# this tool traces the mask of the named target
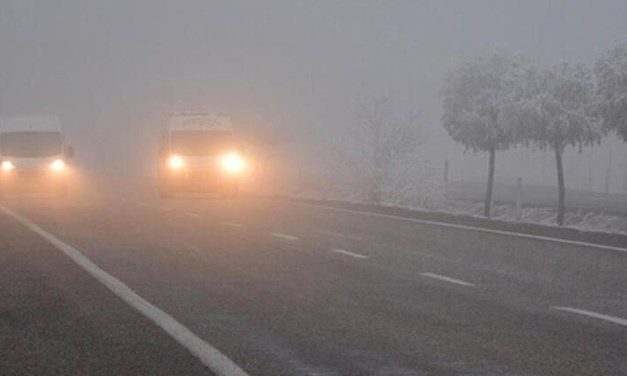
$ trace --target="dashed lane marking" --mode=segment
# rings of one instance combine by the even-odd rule
[[[243,224],[232,222],[222,222],[222,225],[230,227],[239,228],[243,228],[244,226]]]
[[[438,274],[434,273],[426,272],[422,273],[421,274],[421,275],[427,277],[436,279],[452,283],[469,287],[474,287],[477,285],[468,282]]]
[[[552,309],[557,310],[564,311],[581,315],[606,321],[611,322],[618,325],[627,326],[627,319],[611,316],[595,312],[585,310],[576,308],[556,306],[553,306]]]
[[[370,257],[362,254],[356,253],[341,249],[331,249],[331,251],[336,253],[341,254],[348,256],[355,257],[353,258],[366,259]]]
[[[322,234],[340,238],[359,241],[363,240],[363,239],[357,236],[340,233],[338,232],[323,230],[316,229],[315,232]]]
[[[271,233],[271,236],[281,239],[289,241],[295,241],[300,239],[298,237],[287,234],[274,232],[275,233]]]

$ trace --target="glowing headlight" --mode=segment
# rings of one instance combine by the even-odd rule
[[[50,168],[55,171],[61,171],[65,170],[66,166],[64,161],[60,159],[56,159],[50,164]]]
[[[6,171],[11,170],[12,170],[16,167],[15,166],[11,161],[7,160],[3,161],[2,162],[2,169]]]
[[[224,156],[220,159],[220,165],[223,170],[229,172],[241,172],[245,167],[245,162],[242,157],[235,153],[231,153]]]
[[[179,169],[183,167],[184,163],[183,159],[179,156],[171,156],[168,162],[169,167],[173,169]]]

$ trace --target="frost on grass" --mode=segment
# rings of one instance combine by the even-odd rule
[[[606,214],[598,212],[583,210],[572,210],[565,213],[565,226],[585,231],[616,233],[627,235],[627,217]],[[517,222],[537,224],[549,226],[556,226],[555,219],[557,212],[557,208],[523,208],[520,222],[517,218],[517,213],[515,207],[511,205],[498,204],[493,206],[493,219],[511,222]],[[478,202],[462,201],[448,201],[437,211],[460,215],[466,215],[482,217],[483,204]]]

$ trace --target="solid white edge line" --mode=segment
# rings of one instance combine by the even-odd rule
[[[339,249],[333,248],[335,249],[331,249],[331,251],[337,253],[353,257],[363,259],[367,259],[370,257],[368,256],[357,253],[352,252],[341,249]]]
[[[273,232],[272,234],[271,232],[271,236],[285,240],[292,241],[300,240],[299,239],[299,238],[294,236],[282,233]]]
[[[246,376],[247,374],[230,359],[215,348],[197,336],[186,327],[172,317],[136,293],[122,282],[99,267],[75,248],[67,244],[21,215],[1,205],[0,210],[43,238],[63,253],[122,300],[153,322],[194,355],[200,359],[202,363],[218,375],[225,376]]]
[[[446,227],[467,230],[524,238],[561,243],[566,244],[616,251],[627,253],[627,248],[615,246],[611,246],[599,244],[564,239],[530,234],[520,233],[510,231],[490,229],[473,226],[464,225],[442,222],[405,217],[387,214],[362,211],[349,209],[339,208],[323,205],[318,205],[294,202],[287,202],[290,204],[295,205],[329,210],[383,218],[407,221],[422,224]]]
[[[186,215],[197,218],[201,218],[203,216],[197,213],[189,212],[185,212]]]
[[[558,306],[552,306],[551,309],[574,313],[594,318],[599,319],[621,325],[623,326],[627,326],[627,319],[620,318],[607,315],[595,312],[575,308]]]
[[[427,277],[436,279],[444,281],[461,285],[469,287],[475,287],[476,285],[472,283],[467,282],[457,279],[438,274],[434,273],[426,272],[422,273],[421,274],[421,275]]]

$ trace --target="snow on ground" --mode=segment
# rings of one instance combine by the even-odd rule
[[[430,187],[422,187],[426,189],[418,194],[390,195],[384,195],[384,201],[380,204],[383,206],[400,207],[414,210],[447,213],[457,215],[467,215],[483,219],[483,209],[484,205],[482,202],[455,200],[444,200],[440,194],[434,194]],[[615,233],[627,235],[627,216],[612,215],[588,210],[571,210],[566,210],[565,219],[565,226],[585,231]],[[523,209],[520,222],[551,226],[557,226],[555,222],[558,209],[550,207],[528,207]],[[323,200],[334,200],[352,203],[368,203],[342,190],[337,191],[310,192],[298,194],[292,194],[293,197]],[[516,209],[513,205],[501,204],[493,204],[492,209],[492,219],[510,222],[518,222]]]
[[[483,202],[447,198],[445,185],[438,182],[443,174],[441,167],[430,163],[417,163],[411,165],[412,169],[403,168],[398,170],[392,169],[393,174],[389,176],[382,188],[379,205],[422,211],[445,213],[483,218]],[[363,174],[356,170],[341,170],[342,173],[299,176],[299,184],[276,184],[268,193],[326,201],[339,201],[348,203],[371,204],[368,200],[368,180],[363,178]],[[565,226],[585,231],[616,233],[627,235],[627,216],[604,213],[600,210],[567,209],[565,216]],[[557,209],[553,207],[525,207],[519,222],[550,226],[556,226]],[[493,204],[492,209],[492,219],[518,223],[517,213],[513,204]],[[288,182],[296,179],[287,179]]]
[[[565,226],[587,231],[618,233],[627,235],[627,217],[623,216],[611,215],[598,212],[583,210],[567,210],[565,217]],[[523,208],[520,222],[539,224],[549,226],[556,226],[555,220],[557,213],[557,209],[549,207],[536,208],[530,207],[528,208]],[[484,204],[482,202],[460,201],[446,201],[437,211],[460,215],[468,215],[478,217],[482,217]],[[492,207],[492,218],[509,222],[518,222],[516,208],[512,205],[499,204]]]

